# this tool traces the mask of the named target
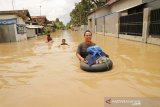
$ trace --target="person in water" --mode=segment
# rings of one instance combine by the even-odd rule
[[[69,45],[66,43],[66,39],[62,39],[62,41],[61,45]]]
[[[66,43],[66,39],[62,39],[62,42],[58,47],[65,45],[70,46]]]
[[[52,37],[51,39],[50,34],[47,34],[47,41],[45,42],[53,42]]]
[[[91,38],[92,40],[92,34],[90,30],[86,30],[84,33],[84,42],[80,43],[78,46],[76,54],[77,57],[80,61],[88,64],[88,61],[91,62],[89,60],[87,61],[86,59],[91,59],[90,56],[90,55],[87,51],[88,48],[97,45],[93,42],[92,42]],[[104,56],[109,57],[108,55],[103,52]],[[88,57],[89,55],[89,58]]]
[[[88,54],[87,49],[88,47],[96,45],[96,44],[91,41],[92,37],[92,35],[91,31],[87,30],[84,32],[84,42],[80,43],[78,46],[76,54],[77,58],[82,62],[87,63],[87,61],[85,59]]]

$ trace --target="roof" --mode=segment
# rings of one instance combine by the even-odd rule
[[[30,14],[28,10],[10,10],[6,11],[0,11],[0,15],[16,15],[23,18],[24,19],[26,19],[28,16],[31,20],[31,18]]]
[[[43,28],[43,26],[37,25],[26,25],[27,28],[32,28],[30,29],[35,28]]]
[[[47,20],[46,16],[31,16],[32,19],[43,19]]]

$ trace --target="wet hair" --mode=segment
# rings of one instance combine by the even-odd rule
[[[84,33],[84,37],[86,33],[86,32],[90,32],[92,37],[92,32],[90,30],[86,30]]]
[[[50,37],[50,34],[48,34],[46,35]]]
[[[66,40],[67,39],[63,39],[61,40],[65,42]]]

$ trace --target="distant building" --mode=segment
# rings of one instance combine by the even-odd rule
[[[28,10],[12,10],[10,11],[0,11],[0,42],[12,42],[25,40],[27,39],[26,28],[25,21],[30,20],[31,18]]]
[[[54,21],[47,21],[47,26],[50,27],[51,32],[54,32],[56,30],[56,26]]]
[[[31,16],[32,21],[36,22],[36,24],[37,22],[39,26],[40,25],[45,26],[46,25],[48,20],[47,20],[46,16]]]
[[[88,16],[88,27],[92,32],[100,34],[112,36],[116,37],[121,38],[138,41],[142,42],[147,43],[157,44],[160,45],[160,21],[159,23],[160,17],[160,0],[106,0],[107,2],[105,5],[92,11]]]
[[[42,28],[45,26],[39,25],[38,24],[38,23],[32,20],[28,21],[26,21],[27,35],[28,38],[37,36],[42,35]]]
[[[39,30],[43,28],[43,26],[37,25],[26,25],[27,31],[27,38],[38,37],[36,36],[40,35],[41,31],[40,33],[41,30]]]

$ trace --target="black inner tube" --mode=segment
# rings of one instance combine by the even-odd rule
[[[109,59],[108,59],[106,63],[99,64],[95,64],[90,66],[87,64],[83,62],[80,62],[80,68],[85,71],[94,72],[108,71],[108,70],[112,69],[113,62]]]

